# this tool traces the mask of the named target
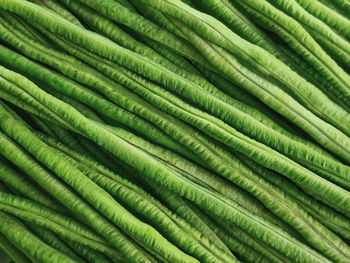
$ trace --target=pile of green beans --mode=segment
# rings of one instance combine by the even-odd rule
[[[127,262],[204,263],[223,262],[300,262],[350,262],[350,0],[258,0],[1,0],[0,5],[0,250],[16,263]]]

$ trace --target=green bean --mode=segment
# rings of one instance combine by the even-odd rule
[[[35,115],[31,115],[31,120],[32,118],[33,123],[35,123],[35,127],[36,126],[43,132],[44,132],[49,135],[53,137],[57,138],[53,130],[51,130],[50,126],[44,121],[39,117]]]
[[[348,105],[349,90],[348,83],[348,76],[326,53],[299,23],[289,16],[273,6],[266,1],[257,1],[253,0],[245,1],[235,0],[235,2],[255,18],[263,21],[262,26],[276,33],[293,48],[295,52],[299,54],[318,70],[323,76],[325,78],[329,80],[329,92],[336,94],[337,98]]]
[[[260,46],[281,60],[286,63],[288,61],[283,54],[279,52],[274,43],[270,38],[251,21],[250,21],[248,17],[237,8],[228,0],[211,0],[207,1],[199,0],[192,0],[194,3],[205,7],[207,12],[208,12],[224,23],[226,25],[234,32],[242,37],[255,44]]]
[[[200,233],[188,226],[186,222],[175,216],[159,202],[142,189],[111,172],[91,160],[77,154],[51,140],[49,141],[58,148],[75,156],[79,156],[78,161],[63,154],[70,162],[92,180],[105,189],[120,202],[124,204],[131,210],[160,230],[162,234],[184,251],[204,262],[214,260],[223,260],[229,262],[235,259],[213,245],[211,241],[201,237]],[[82,159],[84,163],[89,163],[86,165],[81,163]],[[186,234],[191,232],[191,236]],[[212,255],[207,252],[211,251]]]
[[[285,220],[290,220],[291,218],[285,216],[285,214],[280,214],[281,217],[282,215]],[[264,203],[266,204],[264,205],[269,205],[271,209],[272,208],[275,206],[271,206],[271,204]],[[289,222],[293,225],[295,223]],[[31,86],[29,85],[25,86],[27,87]],[[105,147],[108,146],[110,145],[105,145]],[[313,240],[312,242],[316,241],[317,240]],[[307,219],[307,217],[303,218],[306,219]],[[232,178],[233,177],[229,178],[232,179]],[[290,203],[289,205],[291,205]],[[293,220],[295,220],[294,218]],[[334,235],[333,237],[335,237]],[[119,151],[119,153],[120,153],[120,152]],[[225,165],[226,165],[226,164],[225,163]],[[271,189],[270,188],[270,190],[271,190]],[[319,189],[318,190],[319,192]],[[328,189],[327,188],[327,190],[328,190]],[[260,198],[261,198],[261,197],[260,196]],[[278,212],[278,211],[277,210],[277,212]],[[293,211],[293,213],[294,213],[294,212]],[[300,213],[300,215],[301,215],[301,214]],[[299,220],[299,219],[298,218],[298,220]],[[308,225],[308,227],[309,227],[309,226]],[[322,227],[321,226],[321,228],[322,228]],[[311,240],[310,239],[310,241],[311,241]]]
[[[249,262],[265,262],[267,258],[265,258],[254,250],[242,243],[239,237],[236,239],[228,234],[207,217],[202,217],[202,214],[200,214],[198,209],[194,209],[194,206],[187,201],[176,195],[176,194],[169,191],[165,191],[157,185],[152,184],[148,184],[148,185],[164,203],[176,213],[182,217],[194,227],[203,233],[207,235],[218,244],[222,243],[224,241],[225,245],[223,246],[227,246],[234,252],[245,259],[248,258],[252,261]],[[146,184],[148,183],[144,182]]]
[[[334,5],[335,5],[340,9],[341,9],[347,14],[349,14],[350,8],[350,4],[349,0],[335,0],[333,1]]]
[[[74,251],[62,241],[53,233],[43,227],[35,224],[31,224],[27,226],[35,233],[44,241],[51,246],[74,259],[81,262],[81,258],[78,258]],[[80,254],[97,259],[92,262],[109,262],[108,259],[104,259],[103,254],[100,254],[96,251],[94,251],[81,244],[80,238],[73,238],[74,241],[68,240],[64,238],[68,235],[71,239],[71,235],[68,233],[72,231],[72,227],[69,232],[63,232],[63,239],[75,250]],[[23,193],[23,195],[34,200],[35,199],[39,199],[34,201],[42,201],[37,197],[43,196],[41,192],[34,188],[37,191],[31,191]],[[107,251],[107,254],[113,258],[117,257],[116,256],[116,252],[111,249],[107,247],[107,249],[102,249],[103,252]],[[63,222],[63,228],[64,228],[64,220],[60,220],[60,216],[57,214],[56,216],[59,220],[55,222],[60,229],[62,226],[59,226]],[[49,221],[44,221],[38,217],[41,225],[47,227]],[[46,216],[52,220],[53,217],[55,220],[55,216],[49,212]],[[58,228],[52,227],[49,223],[50,229],[56,230]],[[90,245],[89,241],[85,241],[84,244]],[[48,207],[53,208],[53,205],[49,205]],[[101,245],[96,242],[97,246]],[[0,188],[1,192],[4,190]],[[81,235],[82,233],[77,234]],[[77,244],[77,240],[79,241]],[[69,222],[68,220],[65,221]]]
[[[197,0],[193,2],[200,3],[206,7],[205,10],[208,13],[213,14],[234,32],[245,39],[263,48],[275,56],[303,77],[312,83],[323,91],[335,101],[337,100],[335,96],[328,92],[329,83],[320,83],[319,73],[311,66],[306,64],[304,60],[299,58],[300,59],[295,60],[296,54],[286,53],[284,48],[282,48],[276,43],[262,30],[251,22],[247,16],[239,10],[228,0],[215,0],[203,1]],[[343,108],[344,106],[341,101],[337,101]],[[265,105],[265,111],[262,112],[270,111]]]
[[[171,94],[165,94],[164,96],[164,92],[155,86],[145,82],[141,80],[143,82],[140,82],[140,78],[136,78],[135,80],[142,84],[143,84],[143,86],[147,85],[151,90],[152,88],[152,93],[146,93],[147,97],[144,98],[147,98],[153,95],[152,94],[156,93],[160,94],[164,97],[166,96],[168,101],[170,97],[169,95]],[[101,71],[106,72],[110,72],[110,77],[116,76],[116,74],[114,70],[112,75],[111,65],[111,67],[105,67],[101,68]],[[161,103],[164,104],[164,102],[159,100],[160,99],[155,99],[151,97],[152,101],[149,101],[153,104],[161,105]],[[265,128],[260,130],[260,132],[254,133],[249,135],[264,134],[265,131],[266,133],[266,126]],[[326,172],[324,174],[321,170],[317,170],[321,175],[325,175],[328,179],[330,174]],[[162,108],[165,109],[165,110],[174,114],[174,111],[173,106],[171,110],[170,111],[169,106],[166,108]],[[293,138],[297,140],[299,139],[287,132],[283,133]],[[145,92],[144,90],[138,91],[136,90],[140,95],[145,96]],[[255,117],[260,120],[262,119],[265,120],[262,116],[261,118],[260,115],[254,114]],[[246,108],[242,107],[238,103],[237,108],[241,109],[246,110]],[[176,104],[182,104],[181,106],[184,104],[179,101],[180,100],[175,100]],[[280,140],[273,145],[278,147],[279,143],[280,145],[281,140]],[[251,110],[246,111],[252,114],[255,112]],[[293,154],[289,153],[287,154],[293,158]],[[246,128],[245,132],[250,132],[250,130]],[[249,127],[248,125],[244,125],[240,127]],[[130,83],[127,87],[133,87]],[[277,136],[275,132],[275,135],[271,136],[272,138]],[[314,165],[310,165],[311,168],[314,169]],[[194,111],[197,113],[195,114],[200,114],[199,111]],[[102,63],[98,63],[99,66],[103,65]],[[197,124],[195,123],[190,123],[196,126]],[[172,100],[177,99],[174,97],[172,97]],[[308,156],[310,153],[310,151],[307,151]],[[246,119],[246,117],[242,117],[241,119]],[[346,186],[347,182],[343,181]],[[117,100],[113,100],[113,101],[117,103]],[[274,128],[276,126],[270,125]],[[300,150],[298,150],[299,155],[300,154]],[[181,115],[180,118],[184,118]],[[317,150],[317,149],[313,147],[313,149]],[[304,139],[303,143],[306,142]],[[264,122],[265,124],[269,122]],[[116,67],[118,66],[114,66],[114,68]],[[328,154],[325,155],[329,156]],[[188,121],[187,118],[186,121]],[[315,165],[318,166],[320,165]]]
[[[90,119],[101,122],[103,122],[103,121],[99,115],[89,106],[85,104],[84,104],[77,100],[69,96],[63,94],[49,87],[47,87],[47,84],[41,83],[39,83],[39,87],[47,89],[47,92],[51,94],[57,98],[71,105],[84,115]]]
[[[65,255],[69,257],[75,261],[80,263],[84,263],[85,261],[80,257],[68,246],[53,233],[46,229],[35,224],[25,224],[27,228],[44,242],[48,245]]]
[[[306,11],[303,7],[305,5],[310,6],[313,2],[317,2],[316,0],[312,1],[300,1],[304,3],[304,5],[301,5],[296,1],[269,0],[269,1],[299,22],[309,33],[310,35],[314,37],[321,46],[326,47],[327,51],[338,61],[345,65],[350,66],[350,46],[349,42],[342,37],[337,34],[329,27],[311,14]],[[350,22],[344,24],[340,27],[346,28],[350,26]],[[345,18],[344,20],[346,22],[348,21]],[[321,11],[318,9],[319,13]]]
[[[135,130],[141,134],[145,135],[155,142],[171,149],[186,156],[188,158],[196,160],[195,156],[189,152],[163,132],[158,128],[142,119],[136,115],[121,108],[116,105],[109,102],[97,94],[78,85],[53,73],[23,57],[21,57],[12,52],[12,55],[23,61],[23,63],[17,63],[10,65],[20,71],[33,77],[38,76],[41,81],[45,81],[50,84],[54,88],[71,96],[89,105],[93,105],[96,110],[109,117]],[[130,105],[129,100],[136,99],[135,95],[130,95],[133,97],[121,97],[119,103]],[[11,63],[16,61],[14,60],[11,62],[8,60],[6,61]],[[26,67],[27,64],[30,64],[30,67]],[[121,96],[125,95],[124,91]],[[31,68],[33,70],[27,70]]]
[[[202,212],[193,208],[203,221],[225,242],[230,249],[239,255],[239,257],[248,262],[270,262],[276,260],[272,255],[267,257],[263,255],[268,253],[265,249],[263,253],[257,252],[262,249],[250,246],[243,240],[242,236],[245,237],[246,235],[241,232],[236,232],[231,229],[230,231],[226,231],[219,225],[213,220],[207,216]],[[252,242],[254,246],[254,242]],[[255,243],[259,244],[258,242]]]
[[[326,6],[337,13],[348,19],[350,18],[350,16],[349,12],[346,11],[346,9],[340,8],[339,1],[320,0],[319,0],[317,1],[319,2],[325,6]]]
[[[166,171],[166,169],[164,169],[164,173]],[[106,144],[105,147],[109,146]],[[75,112],[73,111],[73,114],[75,114]],[[134,161],[134,164],[136,164],[136,162]],[[80,127],[83,128],[83,127]],[[104,139],[105,139],[105,136]],[[56,103],[57,104],[57,102]],[[47,97],[47,96],[46,96]],[[81,119],[81,118],[80,118]],[[84,120],[84,119],[83,119]],[[96,126],[97,127],[97,126]],[[106,134],[107,135],[107,134]],[[120,147],[119,148],[120,148]],[[119,149],[120,150],[120,149]],[[115,153],[115,152],[114,153]]]
[[[19,249],[28,257],[35,262],[52,262],[73,263],[77,261],[75,261],[47,245],[29,231],[17,220],[13,217],[3,212],[0,212],[0,232],[13,244]]]
[[[16,69],[31,75],[31,77],[38,77],[43,82],[47,82],[60,92],[64,92],[68,95],[72,96],[77,99],[88,105],[93,105],[96,110],[109,117],[121,123],[134,129],[142,134],[146,134],[146,136],[151,138],[154,141],[172,149],[179,153],[183,154],[191,159],[195,157],[176,142],[175,142],[161,131],[151,124],[146,122],[137,116],[129,112],[122,109],[116,105],[114,105],[102,98],[97,94],[73,83],[69,80],[63,79],[58,75],[53,73],[30,61],[22,57],[22,58],[17,55],[17,59],[23,60],[24,64],[19,68],[20,64],[17,63],[10,65],[13,66],[17,65]],[[31,68],[35,70],[27,70],[30,68],[25,66],[29,63]],[[132,97],[128,99],[136,98],[134,94]],[[101,84],[106,85],[106,81]],[[40,70],[41,74],[37,74]]]
[[[298,137],[294,134],[299,134],[303,132],[299,128],[298,132],[293,125],[293,124],[282,118],[283,117],[272,110],[263,103],[254,97],[243,89],[233,83],[222,77],[218,74],[211,72],[199,66],[199,68],[207,78],[211,82],[219,89],[230,96],[246,105],[247,109],[251,108],[256,109],[265,115],[273,121],[279,126],[278,130],[285,130],[291,133],[286,132],[289,136],[297,139]],[[276,128],[276,125],[271,126]],[[294,135],[290,136],[292,132]],[[304,141],[308,144],[310,142]]]
[[[46,37],[33,27],[26,22],[26,21],[19,17],[15,15],[8,12],[3,12],[5,11],[0,10],[0,15],[6,19],[11,25],[15,26],[17,30],[31,38],[34,39],[47,46],[54,45],[54,44],[49,41]]]
[[[327,79],[323,78],[322,74],[315,69],[312,65],[301,56],[299,54],[295,53],[293,49],[292,49],[287,45],[283,44],[282,40],[277,38],[274,34],[276,40],[274,41],[278,42],[278,48],[290,58],[299,68],[299,70],[292,69],[296,71],[307,80],[312,83],[316,86],[323,92],[332,100],[334,101],[343,108],[349,112],[350,108],[342,101],[337,99],[336,95],[329,91],[329,85],[331,85]],[[306,72],[306,74],[302,74],[302,72]]]
[[[62,158],[51,148],[39,139],[25,127],[18,126],[15,133],[13,133],[17,125],[5,112],[2,116],[3,120],[0,127],[17,140],[21,145],[38,159],[75,190],[94,207],[102,213],[108,218],[117,226],[144,245],[155,251],[166,258],[179,262],[196,262],[195,259],[185,254],[174,246],[158,233],[155,229],[139,220],[135,217],[122,206],[112,198],[109,194],[83,175],[80,171],[69,164],[69,162]],[[130,260],[138,261],[140,255],[128,254],[123,251]],[[124,249],[117,240],[119,244],[114,244],[120,249]],[[90,194],[94,191],[94,195]],[[9,124],[13,127],[8,127]]]
[[[23,195],[25,196],[29,196],[29,198],[41,204],[49,207],[57,211],[62,211],[62,206],[58,205],[56,201],[51,198],[48,194],[41,191],[35,186],[22,174],[18,172],[13,169],[5,162],[0,155],[0,180]]]
[[[335,125],[339,128],[349,133],[347,125],[339,119],[340,115],[347,118],[348,114],[330,100],[314,86],[307,82],[270,54],[253,46],[249,52],[246,49],[248,43],[239,39],[232,41],[235,36],[232,32],[209,17],[201,15],[201,20],[194,22],[193,14],[199,17],[198,13],[192,12],[190,8],[184,12],[178,11],[184,8],[180,1],[176,2],[175,7],[169,4],[164,1],[152,1],[147,3],[169,14],[178,15],[178,19],[185,19],[192,22],[189,23],[199,32],[201,32],[212,41],[230,49],[236,56],[246,60],[249,65],[254,67],[263,74],[274,78],[279,83],[287,87],[293,94],[297,96],[299,100],[316,114]],[[339,67],[336,73],[343,78],[343,85],[346,85],[348,76]],[[274,110],[281,111],[280,107],[276,107]],[[262,66],[264,62],[270,64],[268,65]],[[247,86],[252,92],[257,92]],[[337,108],[337,114],[335,114],[334,108]],[[244,50],[238,47],[245,46]],[[233,74],[226,75],[232,78]],[[334,62],[333,67],[338,66]],[[346,97],[346,91],[344,91],[344,97]],[[302,121],[299,125],[303,126]],[[245,43],[238,44],[241,41]],[[343,113],[338,115],[339,111]],[[295,118],[289,118],[293,121]],[[296,85],[295,80],[299,83]],[[313,92],[309,92],[312,88]],[[285,96],[281,96],[282,100]],[[210,53],[205,56],[210,56]],[[305,89],[306,85],[309,88]],[[349,89],[345,87],[344,90]]]
[[[156,146],[152,145],[146,141],[136,137],[126,131],[120,129],[112,128],[111,131],[138,147],[160,159],[165,164],[195,183],[211,190],[214,192],[220,193],[219,196],[222,195],[242,205],[253,213],[258,215],[271,222],[281,227],[286,231],[290,233],[293,231],[273,216],[265,211],[265,208],[259,205],[258,201],[240,189],[231,184],[224,179],[216,176],[216,175],[200,167],[194,165],[190,162],[180,157],[175,154]],[[154,189],[155,187],[149,186],[161,196],[161,191]]]
[[[138,1],[130,0],[135,6],[137,9],[143,16],[152,21],[156,24],[166,29],[172,33],[179,36],[180,37],[184,37],[180,31],[169,21],[168,20],[162,13],[155,9]]]
[[[23,170],[37,182],[38,184],[45,185],[45,189],[55,196],[63,205],[67,206],[70,210],[81,218],[88,224],[102,235],[106,237],[114,246],[119,246],[120,243],[126,243],[122,249],[128,251],[129,255],[134,255],[135,247],[118,229],[111,224],[103,217],[82,200],[72,191],[49,173],[34,160],[14,144],[5,136],[2,133],[0,137],[1,139],[0,143],[1,152],[4,156]]]
[[[0,235],[0,250],[8,256],[13,262],[18,263],[31,263],[31,261],[19,250],[14,246],[12,245],[10,241],[9,241],[2,235]]]
[[[147,150],[151,147],[147,147],[144,142],[142,145],[142,149],[145,150]],[[165,160],[168,162],[170,161],[168,160],[173,160],[173,161],[177,159],[173,157],[175,156],[170,157],[172,158],[164,159]],[[134,145],[138,145],[138,143],[134,141],[133,142]],[[187,166],[186,168],[182,168],[182,170],[186,170],[186,171],[188,170]],[[157,155],[159,155],[159,151],[158,150]],[[120,136],[124,137],[123,136],[119,134],[119,136]],[[179,163],[177,160],[176,163]],[[141,147],[140,145],[139,147]],[[163,156],[162,158],[164,158]],[[181,171],[180,172],[181,174]],[[276,193],[275,194],[276,196]]]
[[[101,67],[101,71],[106,72],[111,72],[109,75],[113,77],[115,77],[117,73],[114,70],[112,75],[111,69],[112,67],[106,67],[106,66],[102,69]],[[100,66],[104,65],[102,63],[98,63],[99,67]],[[126,85],[129,87],[132,87],[131,84]],[[115,100],[113,101],[117,103],[117,101]],[[288,135],[292,137],[291,135],[287,133]],[[307,141],[303,141],[304,144]],[[159,88],[157,92],[159,93]],[[116,64],[114,67],[117,67]],[[110,94],[110,93],[111,92],[107,93]],[[159,104],[159,103],[160,102],[156,103]],[[252,111],[249,112],[252,113]],[[277,144],[276,144],[277,146],[279,145]],[[314,167],[312,166],[311,166],[312,168]],[[89,60],[84,60],[87,61]],[[142,84],[144,83],[143,81]],[[245,127],[247,126],[242,126]],[[249,133],[249,128],[248,131]],[[329,156],[328,153],[327,155]],[[137,80],[139,80],[138,78]],[[240,108],[242,108],[241,106]],[[260,134],[259,132],[258,134]],[[293,138],[295,138],[294,136]]]
[[[216,219],[218,223],[223,229],[223,230],[231,236],[233,236],[237,238],[243,243],[247,246],[252,248],[257,251],[266,258],[267,258],[272,262],[290,262],[288,263],[294,262],[294,260],[289,258],[282,254],[260,241],[253,238],[248,234],[240,229],[240,228],[236,226],[231,224],[227,224],[227,222],[223,222],[223,221],[216,217]]]
[[[231,70],[231,74],[226,76],[235,79],[257,96],[257,90],[252,88],[248,83],[242,81],[242,77],[249,72],[253,73],[252,71],[244,72],[248,69],[238,62],[234,56],[239,56],[243,59],[246,59],[249,66],[255,67],[270,79],[275,78],[274,82],[285,87],[315,114],[334,125],[345,132],[348,132],[347,123],[350,123],[347,119],[349,115],[340,107],[329,99],[313,85],[307,82],[297,74],[266,51],[252,45],[249,53],[246,48],[240,51],[239,46],[249,47],[251,44],[238,37],[234,44],[230,43],[235,35],[222,24],[210,17],[192,10],[193,12],[186,15],[186,19],[191,20],[191,26],[195,28],[200,35],[198,35],[183,23],[177,20],[174,20],[181,29],[196,47],[208,57],[212,57],[211,62],[213,63],[223,71],[228,73],[228,68],[223,67],[226,63],[222,60],[213,57],[215,53],[220,53],[216,56],[224,56],[232,65],[236,63],[235,70]],[[170,5],[165,3],[158,6],[170,14],[174,14],[183,19],[186,14],[179,15],[180,5],[172,9],[167,7]],[[297,101],[287,95],[283,90],[276,86],[274,97],[280,97],[277,93],[282,92],[280,100],[288,98],[298,105],[301,106]],[[203,36],[206,30],[213,34],[206,33],[204,38],[208,38],[215,43],[211,44],[204,41]],[[287,115],[285,111],[279,107],[274,109],[283,115]],[[255,75],[249,80],[256,83],[259,76]],[[307,131],[310,127],[305,126],[303,123],[297,124]],[[303,107],[301,114],[312,114]],[[225,45],[229,49],[230,53],[220,47]],[[320,130],[326,123],[322,122],[318,126]],[[269,66],[267,71],[267,66],[261,66],[269,61]],[[294,113],[300,112],[294,108]],[[315,136],[309,129],[310,135]],[[258,85],[264,82],[259,80]],[[295,122],[292,117],[288,119]],[[216,46],[215,42],[222,46]],[[239,44],[237,41],[245,42]],[[226,36],[230,34],[230,39]],[[268,82],[273,86],[273,82]],[[342,122],[340,118],[345,118]],[[259,63],[258,55],[261,61]],[[343,71],[340,69],[339,74]],[[272,103],[268,104],[273,107]],[[273,73],[274,69],[277,72]],[[312,89],[312,94],[309,94]],[[346,77],[348,75],[342,74]],[[259,98],[264,99],[264,97]]]
[[[47,208],[27,199],[12,195],[0,192],[1,201],[0,202],[0,210],[4,211],[17,217],[26,222],[31,224],[36,224],[41,227],[49,230],[63,238],[79,243],[106,254],[112,257],[119,257],[119,253],[108,243],[94,232],[72,218]]]
[[[163,150],[158,147],[159,149],[155,150],[150,144],[140,138],[138,139],[130,133],[121,130],[117,131],[113,128],[114,132],[117,132],[119,136],[130,142],[134,145],[142,148],[151,154],[156,156],[165,162],[171,164],[176,169],[190,180],[195,182],[200,185],[216,191],[222,194],[247,208],[247,209],[273,223],[282,227],[287,231],[294,234],[287,226],[266,211],[266,209],[259,205],[258,201],[245,193],[245,192],[226,181],[204,169],[196,166],[176,155],[168,151]],[[148,186],[150,187],[160,195],[164,195],[167,196],[167,191],[159,186],[152,186],[152,184]],[[81,162],[86,162],[86,160],[75,153],[74,157]],[[39,135],[46,143],[53,144],[46,136]],[[99,172],[104,169],[98,168]],[[147,184],[147,181],[146,181],[141,184]],[[136,173],[134,170],[131,174]],[[66,148],[64,152],[68,152]],[[70,152],[70,156],[74,153]],[[181,171],[188,171],[185,173]]]
[[[87,5],[109,18],[116,22],[120,23],[127,26],[140,33],[148,37],[157,41],[160,37],[162,40],[162,44],[182,55],[203,65],[207,65],[206,59],[201,56],[196,49],[195,49],[185,40],[178,37],[172,34],[166,30],[158,26],[137,13],[132,11],[126,7],[116,1],[110,0],[97,1],[83,0],[78,0]]]
[[[43,118],[47,118],[47,115],[40,110],[40,109],[33,107],[30,103],[23,101],[24,100],[7,92],[2,89],[0,89],[0,98],[2,99],[1,102],[4,101],[8,102],[8,103],[18,107],[27,112],[34,114]]]
[[[275,238],[268,241],[271,246],[284,253],[286,253],[283,248],[286,241],[288,244],[288,255],[291,257],[301,257],[317,261],[327,261],[324,257],[296,240],[285,232],[266,221],[258,218],[258,220],[242,207],[233,203],[228,204],[219,199],[203,188],[190,182],[174,171],[172,171],[161,163],[144,152],[140,149],[134,147],[103,128],[92,121],[85,118],[70,106],[63,103],[40,90],[32,83],[17,74],[7,72],[7,77],[15,81],[20,83],[23,88],[34,93],[37,99],[44,98],[42,102],[57,112],[61,116],[67,116],[67,120],[77,128],[81,132],[89,136],[97,143],[138,170],[141,171],[151,179],[158,182],[196,202],[199,206],[204,206],[212,212],[233,222],[246,230],[251,232],[258,238],[265,240],[269,235],[273,235]],[[24,131],[27,135],[27,131],[20,129],[16,129],[16,125],[6,125],[13,121],[7,118],[5,113],[5,120],[0,122],[3,129],[13,129],[17,131],[14,135],[18,135],[20,131]],[[253,231],[252,224],[256,227],[263,227],[264,231]],[[37,140],[38,144],[31,145],[31,147],[44,146]],[[63,173],[68,166],[65,166],[58,172]],[[70,177],[69,180],[76,180],[76,176]],[[278,239],[276,239],[276,233],[278,233]],[[24,138],[20,136],[16,139]],[[31,153],[35,150],[31,148]],[[81,179],[78,184],[81,185]]]
[[[21,122],[22,124],[26,126],[30,129],[32,129],[32,127],[20,116],[18,114],[15,110],[16,108],[17,110],[20,108],[16,107],[10,107],[10,105],[8,105],[5,101],[1,100],[0,101],[0,105],[16,119],[16,120]]]
[[[248,159],[241,155],[236,153],[236,155],[242,162],[247,164],[250,167],[256,172],[267,180],[274,185],[275,185],[290,195],[309,213],[323,224],[333,231],[346,239],[350,239],[350,235],[349,231],[350,227],[350,222],[348,218],[330,208],[315,200],[306,194],[290,181],[276,173],[261,166],[252,160]]]
[[[164,49],[160,48],[155,51],[152,48],[157,48],[157,42],[148,39],[146,43],[152,43],[151,48],[141,42],[134,38],[129,34],[125,32],[122,28],[108,19],[96,12],[94,10],[80,2],[75,0],[59,0],[63,3],[70,9],[74,11],[81,19],[97,32],[107,37],[117,43],[123,46],[140,54],[142,54],[148,57],[173,71],[188,75],[185,71],[180,70],[179,68],[175,66],[166,59],[164,57],[169,55],[165,51],[162,55],[158,54]],[[186,64],[185,60],[181,60],[179,65],[187,70],[193,71],[193,66],[191,67],[188,62]],[[167,51],[173,53],[171,50],[167,49]]]
[[[234,225],[230,225],[216,217],[215,220],[211,218],[203,211],[193,204],[189,202],[187,202],[190,207],[196,214],[202,220],[210,227],[221,237],[233,247],[233,249],[237,250],[237,253],[244,258],[248,258],[249,261],[264,261],[268,260],[274,262],[289,262],[290,260],[279,253],[265,244],[256,240],[243,231],[238,227]],[[237,239],[238,241],[241,244],[237,244]]]
[[[71,129],[74,130],[68,123],[64,121],[55,113],[51,111],[46,108],[39,102],[34,99],[27,93],[22,91],[16,87],[16,85],[4,78],[6,76],[0,76],[1,90],[3,92],[10,95],[13,98],[17,100],[23,100],[27,101],[23,105],[27,105],[26,109],[29,108],[31,113],[34,108],[33,113],[38,113],[39,116],[46,116],[46,118],[49,118],[56,121],[58,123],[62,124],[62,125]],[[23,106],[21,102],[17,104]],[[11,99],[10,102],[12,102]]]
[[[66,9],[57,2],[54,0],[44,0],[46,1],[38,0],[30,0],[30,1],[39,5],[41,5],[52,10],[56,13],[60,15],[72,23],[78,26],[83,27],[83,26],[77,18]]]
[[[114,257],[114,258],[110,260],[103,254],[95,250],[90,249],[90,248],[70,240],[65,240],[66,243],[70,245],[70,247],[77,252],[77,253],[85,258],[87,262],[94,263],[101,263],[120,262],[126,262],[120,257],[118,258]]]
[[[339,33],[349,40],[350,40],[350,24],[349,20],[345,18],[341,15],[327,6],[321,3],[316,0],[311,0],[303,1],[297,0],[298,3],[305,9],[314,16],[318,18]]]

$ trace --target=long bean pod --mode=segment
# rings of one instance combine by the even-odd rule
[[[49,261],[51,262],[74,263],[77,262],[61,253],[51,247],[47,245],[37,237],[25,228],[26,227],[13,217],[3,212],[0,212],[0,232],[13,244],[22,251],[27,256],[32,260],[36,262],[45,262]]]
[[[288,217],[283,213],[281,213],[278,215],[283,217],[283,219],[289,221],[290,223],[292,225],[296,223],[291,223],[297,218],[295,218],[291,221],[290,220],[293,218]],[[322,242],[320,245],[319,241],[319,239],[313,239],[315,238],[311,236],[311,239],[308,240],[313,243],[313,242],[317,242],[317,244],[322,246],[323,245]],[[265,203],[265,205],[267,205],[271,208],[275,207],[270,203]],[[302,218],[304,219],[309,220],[312,218],[308,218],[308,216]],[[333,253],[331,251],[329,255],[333,256],[335,254]],[[323,228],[323,230],[328,231],[320,225],[321,229]],[[282,211],[278,209],[277,209],[275,212]],[[306,228],[303,229],[307,230],[308,229],[310,225]],[[242,185],[243,187],[247,187],[247,185]],[[301,223],[303,221],[299,221],[299,219],[297,220]],[[335,235],[332,236],[337,239]],[[299,230],[301,234],[302,232],[304,232]],[[339,239],[337,242],[341,242]],[[308,239],[310,236],[307,235]],[[233,178],[231,177],[230,179],[232,180]],[[249,184],[247,180],[248,186]],[[288,205],[292,205],[291,203]],[[268,187],[267,184],[266,187]],[[261,198],[261,197],[262,196],[258,197]],[[302,213],[299,214],[302,215]],[[314,221],[313,225],[315,223]],[[272,190],[271,188],[270,190]],[[285,201],[287,201],[286,199]],[[285,209],[284,211],[286,211]],[[270,201],[270,198],[269,199]],[[332,248],[331,249],[332,251]]]
[[[113,134],[105,130],[101,127],[85,118],[72,108],[44,93],[25,80],[26,84],[22,88],[29,88],[39,96],[40,93],[46,97],[44,101],[47,106],[56,108],[56,112],[62,116],[66,116],[69,111],[69,121],[78,129],[87,135],[97,134],[90,137],[112,153],[154,180],[194,201],[200,206],[204,206],[213,213],[232,221],[258,237],[262,238],[275,232],[275,226],[266,221],[261,219],[257,220],[252,218],[249,212],[237,204],[232,203],[228,204],[212,195],[201,187],[184,180],[182,176],[163,165],[141,150],[130,145]],[[322,261],[327,260],[315,251],[308,248],[283,231],[278,228],[279,238],[283,238],[277,242],[273,240],[268,241],[270,245],[283,253],[283,243],[288,242],[288,255],[293,257],[302,254],[302,257],[312,258],[317,261]],[[264,227],[264,233],[249,230],[252,222],[256,228],[259,221],[258,227]],[[14,125],[2,125],[2,128],[16,129]],[[5,117],[6,121],[1,123],[7,123],[12,120]],[[243,221],[237,220],[242,216]],[[25,81],[21,77],[19,81]],[[56,102],[48,103],[53,100]],[[156,170],[152,169],[157,166]],[[281,236],[281,232],[285,233]],[[74,180],[74,177],[69,180]],[[262,237],[259,233],[263,234]]]

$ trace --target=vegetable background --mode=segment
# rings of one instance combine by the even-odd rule
[[[166,263],[227,262],[350,262],[350,0],[77,0],[0,0],[0,250],[14,262],[107,262],[162,262]]]

